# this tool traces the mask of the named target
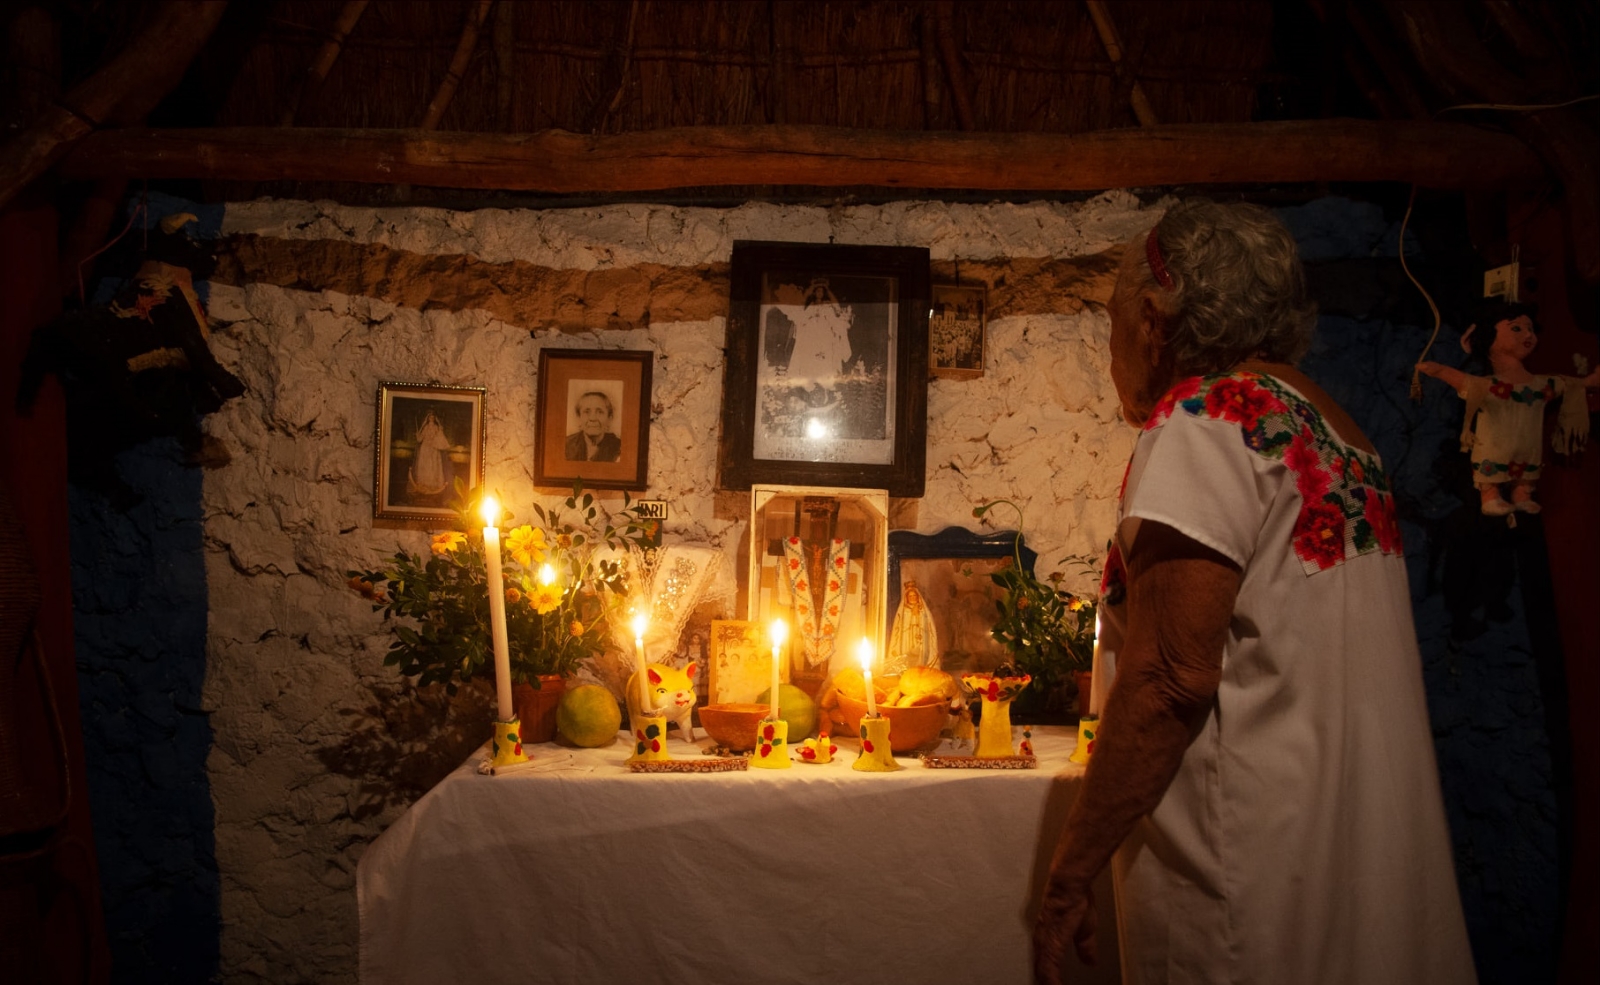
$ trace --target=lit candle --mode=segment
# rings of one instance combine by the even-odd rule
[[[775,620],[772,624],[770,632],[772,641],[772,653],[770,698],[768,719],[777,720],[780,715],[779,695],[781,651],[787,636],[787,624],[782,620]]]
[[[550,564],[546,563],[541,565],[537,575],[538,581],[541,585],[550,585],[555,581],[556,577],[555,569]]]
[[[1092,656],[1090,686],[1090,693],[1085,703],[1086,712],[1091,715],[1098,715],[1101,698],[1102,676],[1103,672],[1100,641],[1101,635],[1101,616],[1097,608]]]
[[[872,667],[874,656],[873,646],[867,638],[863,638],[858,646],[858,656],[862,665],[864,684],[869,717],[876,718],[877,714],[874,690],[872,682]]]
[[[647,664],[643,638],[647,630],[649,618],[645,612],[638,612],[633,616],[632,627],[634,631],[640,695],[640,712],[645,715],[650,715],[654,709],[650,697]]]
[[[509,722],[515,718],[511,692],[511,678],[505,612],[505,594],[503,584],[499,531],[497,524],[499,509],[497,500],[491,496],[485,496],[480,503],[480,512],[485,524],[483,529],[496,682],[498,721]]]

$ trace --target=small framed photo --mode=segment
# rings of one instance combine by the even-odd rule
[[[738,241],[733,244],[719,476],[722,489],[741,490],[765,483],[829,487],[881,488],[896,496],[920,497],[924,489],[930,256],[925,248],[856,246]]]
[[[454,520],[457,480],[469,490],[482,483],[484,475],[484,414],[485,388],[391,382],[382,382],[378,388],[374,451],[374,519]]]
[[[640,350],[541,349],[539,361],[534,474],[536,485],[567,487],[580,478],[587,488],[641,490],[647,485],[651,388],[654,351]]]
[[[973,286],[933,285],[929,325],[929,364],[931,376],[941,378],[967,379],[983,377],[985,358],[986,326],[986,285]]]

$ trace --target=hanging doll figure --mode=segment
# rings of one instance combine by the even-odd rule
[[[1502,516],[1517,512],[1538,513],[1541,508],[1532,496],[1541,471],[1543,419],[1547,405],[1560,395],[1562,402],[1553,443],[1557,449],[1568,453],[1581,448],[1588,435],[1588,418],[1583,389],[1600,385],[1600,368],[1583,378],[1531,373],[1523,364],[1538,342],[1531,306],[1495,300],[1486,303],[1482,316],[1462,334],[1461,345],[1478,363],[1487,362],[1491,375],[1477,375],[1429,361],[1417,363],[1417,371],[1449,383],[1467,403],[1461,438],[1461,450],[1470,452],[1483,515]]]

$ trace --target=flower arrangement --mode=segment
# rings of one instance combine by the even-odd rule
[[[990,633],[1011,655],[1015,672],[1032,677],[1029,690],[1041,696],[1047,711],[1064,710],[1065,686],[1074,672],[1087,672],[1092,666],[1098,599],[1091,595],[1076,595],[1060,587],[1067,575],[1055,570],[1042,582],[1022,562],[1021,549],[1023,510],[1010,500],[994,500],[974,508],[972,516],[982,520],[993,507],[1006,504],[1019,514],[1013,562],[990,575],[991,580],[1005,592],[996,602],[998,617]],[[1094,561],[1079,555],[1069,555],[1061,560],[1092,572]]]
[[[540,522],[503,530],[502,565],[512,679],[538,687],[540,675],[570,676],[585,659],[605,648],[610,638],[608,622],[627,596],[627,570],[619,559],[630,544],[645,545],[648,533],[626,493],[622,511],[608,513],[577,483],[561,509],[533,508]],[[373,610],[383,612],[396,637],[384,662],[424,685],[442,682],[452,694],[458,685],[493,669],[486,564],[480,520],[475,525],[477,497],[468,502],[464,489],[457,488],[457,528],[434,535],[427,555],[398,551],[381,570],[347,572],[351,588],[373,601]]]

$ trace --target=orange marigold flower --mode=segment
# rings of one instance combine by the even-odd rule
[[[509,587],[505,589],[506,602],[514,604],[520,601],[523,596],[521,592],[516,587]]]
[[[585,630],[584,624],[580,621],[575,620],[570,623],[569,630],[570,634],[575,637],[582,636]]]

